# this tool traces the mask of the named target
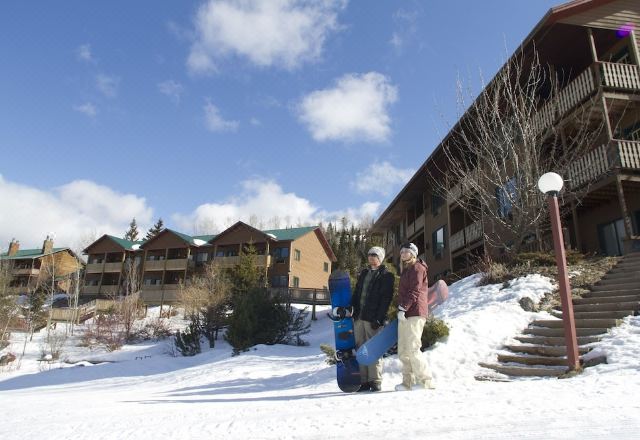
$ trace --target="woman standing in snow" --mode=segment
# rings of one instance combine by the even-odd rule
[[[400,251],[401,269],[398,298],[398,354],[402,364],[403,381],[394,388],[398,391],[411,390],[415,388],[422,389],[433,389],[432,378],[428,364],[421,352],[421,339],[428,312],[428,268],[425,262],[417,258],[418,250],[415,244],[409,243],[402,246]]]

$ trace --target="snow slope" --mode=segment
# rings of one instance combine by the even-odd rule
[[[0,438],[47,439],[91,438],[98,439],[229,438],[248,439],[406,438],[453,439],[488,438],[584,439],[601,438],[637,439],[640,428],[640,336],[640,317],[629,317],[606,337],[595,350],[608,354],[610,363],[587,369],[585,373],[572,379],[523,379],[510,382],[477,382],[473,377],[481,371],[476,362],[493,358],[497,349],[539,315],[522,311],[517,300],[525,295],[537,301],[552,286],[549,279],[535,275],[515,280],[508,289],[498,285],[475,287],[477,275],[452,285],[449,299],[436,313],[450,325],[450,337],[425,353],[433,370],[437,388],[432,391],[393,392],[393,386],[400,381],[400,364],[396,357],[386,358],[382,393],[342,394],[335,385],[335,367],[326,364],[318,345],[333,342],[331,324],[321,309],[308,337],[309,347],[260,346],[235,358],[226,342],[218,341],[215,348],[191,358],[171,357],[165,342],[134,345],[114,353],[89,353],[85,348],[69,347],[66,355],[76,360],[93,358],[114,362],[82,367],[56,368],[41,373],[37,364],[37,334],[19,371],[0,371]]]

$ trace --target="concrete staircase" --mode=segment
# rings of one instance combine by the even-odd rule
[[[640,311],[640,252],[635,252],[627,255],[582,297],[573,299],[573,304],[580,358],[583,368],[606,362],[606,357],[591,358],[587,363],[582,357],[593,348],[589,344],[599,341],[608,330],[618,324],[619,320],[629,315],[638,315]],[[514,338],[521,344],[508,344],[497,354],[497,363],[480,363],[480,366],[508,376],[544,376],[559,377],[567,372],[567,361],[561,310],[554,310],[550,313],[557,319],[535,320],[520,335]],[[477,375],[478,380],[490,380],[496,378],[489,375]]]

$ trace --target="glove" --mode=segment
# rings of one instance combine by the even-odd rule
[[[405,321],[408,319],[405,316],[405,311],[399,310],[401,311],[398,311],[397,317],[399,321]]]

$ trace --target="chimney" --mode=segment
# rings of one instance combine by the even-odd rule
[[[10,243],[7,255],[10,256],[16,255],[18,253],[19,249],[19,241],[18,241],[14,238],[13,238]]]
[[[53,252],[53,238],[51,238],[48,234],[45,240],[44,239],[42,250],[42,254],[49,254]]]

